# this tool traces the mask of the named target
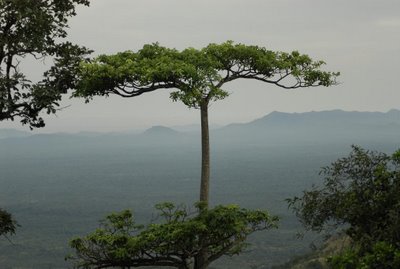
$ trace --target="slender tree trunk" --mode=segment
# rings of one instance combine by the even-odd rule
[[[209,202],[209,195],[210,173],[210,146],[209,137],[208,114],[208,102],[203,102],[200,107],[201,115],[201,138],[202,158],[201,173],[200,196],[200,202],[204,202],[206,206],[203,210],[207,210]],[[206,248],[202,248],[204,249],[199,253],[194,262],[194,269],[203,269],[207,268],[208,252]],[[204,241],[201,237],[199,241]]]
[[[209,137],[208,114],[208,102],[203,102],[200,107],[201,113],[201,136],[202,158],[201,174],[200,197],[200,201],[205,202],[208,208],[209,199],[209,195],[210,173],[210,146]]]

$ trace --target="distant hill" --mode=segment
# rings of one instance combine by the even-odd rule
[[[171,128],[163,126],[154,126],[144,131],[141,135],[148,136],[175,136],[180,134],[179,132]]]
[[[220,141],[224,141],[248,143],[259,143],[262,141],[275,141],[275,143],[305,142],[307,143],[336,142],[357,143],[358,141],[385,140],[397,141],[400,133],[400,110],[391,110],[386,113],[378,112],[351,112],[340,110],[299,113],[295,113],[273,112],[261,118],[248,123],[236,124],[232,124],[219,129],[215,132]]]
[[[350,125],[352,126],[371,125],[393,125],[400,126],[400,110],[396,110],[392,109],[386,113],[380,112],[352,112],[340,110],[323,111],[317,112],[291,113],[279,112],[275,111],[259,119],[257,119],[248,123],[240,124],[232,124],[223,128],[226,129],[239,129],[244,127],[249,128],[257,128],[262,129],[268,127],[282,128],[283,127],[301,127],[306,128],[313,127],[313,129],[324,126],[325,127],[333,128],[342,127]]]
[[[394,109],[385,113],[381,112],[353,112],[338,110],[298,113],[273,112],[263,117],[247,123],[238,123],[211,130],[211,144],[228,147],[246,145],[262,146],[288,144],[329,144],[339,143],[348,145],[361,143],[380,142],[398,143],[400,135],[400,111]],[[64,133],[29,135],[31,133],[9,129],[0,129],[0,138],[18,139],[27,138],[36,143],[49,141],[53,141],[57,144],[63,143],[85,145],[140,145],[165,146],[190,145],[199,146],[200,130],[194,131],[194,128],[189,128],[190,131],[179,130],[163,126],[154,126],[141,133],[93,133],[83,132],[74,134]]]

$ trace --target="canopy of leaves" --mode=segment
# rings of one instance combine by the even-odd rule
[[[56,43],[67,36],[66,30],[69,17],[76,15],[75,8],[77,4],[89,5],[89,0],[0,0],[0,120],[13,120],[18,116],[23,124],[28,124],[32,127],[44,127],[43,119],[38,114],[43,110],[50,114],[55,112],[62,94],[74,86],[76,76],[75,72],[83,56],[89,52],[86,48],[80,47],[67,42]],[[39,61],[48,56],[54,58],[55,63],[49,70],[44,73],[44,80],[35,83],[28,79],[19,67],[19,63],[28,55]]]
[[[226,83],[238,79],[253,79],[273,84],[286,89],[317,86],[329,86],[335,83],[336,76],[340,73],[325,72],[321,70],[322,61],[313,61],[309,56],[301,54],[296,51],[289,53],[271,51],[262,47],[239,44],[234,44],[231,40],[221,44],[211,44],[202,49],[188,48],[181,51],[160,46],[158,43],[147,45],[137,52],[128,51],[112,55],[103,55],[81,64],[81,79],[74,96],[84,97],[88,100],[95,95],[104,95],[115,94],[125,97],[130,97],[160,89],[176,89],[170,94],[173,100],[180,100],[188,106],[196,108],[211,101],[225,98],[229,93],[221,87]]]
[[[325,177],[324,185],[320,187],[314,186],[312,190],[304,192],[302,197],[297,197],[289,200],[291,206],[307,229],[321,231],[331,226],[335,227],[342,226],[349,237],[363,250],[370,250],[375,243],[382,241],[392,245],[399,250],[400,248],[400,150],[391,155],[363,150],[359,147],[353,145],[353,150],[348,157],[337,160],[331,166],[323,168],[322,173]]]
[[[390,269],[396,269],[400,268],[400,248],[396,247],[392,244],[385,242],[378,242],[373,244],[370,250],[364,252],[357,248],[353,249],[347,249],[344,253],[335,256],[329,259],[329,263],[331,268],[340,269],[383,269],[381,268]]]
[[[154,223],[147,226],[136,225],[130,210],[108,216],[98,229],[93,233],[83,238],[78,238],[71,241],[71,247],[75,249],[76,255],[69,258],[75,259],[76,268],[96,268],[119,267],[125,268],[154,265],[163,266],[170,266],[178,268],[189,268],[190,264],[195,263],[201,252],[207,248],[207,265],[223,255],[232,255],[240,253],[247,245],[245,241],[248,235],[256,231],[270,229],[276,227],[278,219],[265,211],[242,209],[235,205],[223,206],[218,206],[212,209],[202,208],[198,214],[189,213],[185,207],[177,207],[170,203],[156,205],[162,219],[161,223]]]

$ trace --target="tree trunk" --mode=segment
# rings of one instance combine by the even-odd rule
[[[209,202],[209,195],[210,173],[210,146],[209,137],[208,114],[208,102],[203,102],[200,107],[201,113],[201,136],[202,158],[201,173],[200,196],[200,202],[205,202],[205,207],[200,210],[207,210]],[[199,254],[194,263],[194,269],[203,269],[207,268],[208,251],[205,247]],[[200,242],[204,239],[200,238]]]
[[[206,259],[205,261],[203,256],[202,258],[202,253],[198,253],[200,254],[195,258],[194,263],[193,269],[206,269],[208,267],[208,263]]]
[[[201,112],[201,136],[202,158],[201,174],[200,197],[200,202],[205,202],[207,207],[209,202],[209,195],[210,173],[210,146],[209,137],[208,114],[208,102],[206,102],[201,104],[200,108]]]

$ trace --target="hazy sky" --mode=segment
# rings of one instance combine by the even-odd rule
[[[328,88],[287,90],[253,81],[234,82],[224,87],[232,94],[226,99],[213,104],[210,110],[210,122],[217,124],[250,121],[273,111],[298,112],[338,109],[365,111],[386,111],[393,108],[400,109],[400,1],[394,0],[249,0],[93,0],[90,7],[79,7],[77,16],[70,20],[70,40],[93,49],[97,54],[140,49],[144,44],[159,41],[162,45],[182,49],[190,46],[200,48],[212,42],[219,43],[228,40],[267,47],[272,50],[289,51],[296,50],[308,54],[314,59],[321,59],[327,62],[325,69],[341,72],[340,85]],[[81,100],[65,99],[61,105],[69,107],[52,116],[46,117],[47,126],[39,132],[78,131],[113,131],[139,129],[157,125],[172,126],[199,123],[199,111],[187,109],[183,104],[171,102],[168,90],[153,92],[139,97],[124,99],[115,96],[107,99],[99,96],[87,105]],[[18,123],[0,122],[0,128],[21,128]],[[27,73],[37,76],[36,67],[27,65]]]

